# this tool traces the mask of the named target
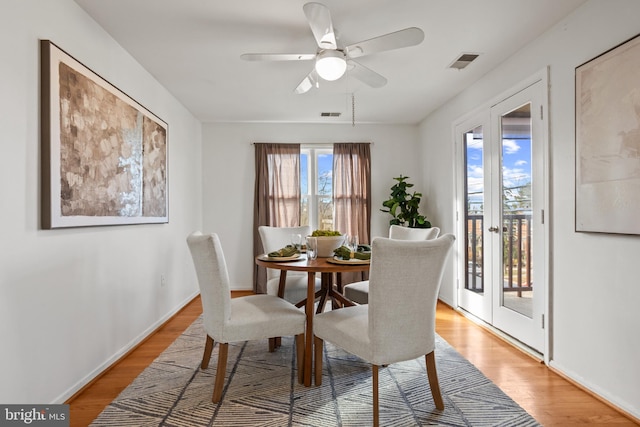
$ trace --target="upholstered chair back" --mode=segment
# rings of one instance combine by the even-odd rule
[[[203,322],[205,330],[209,336],[218,337],[222,335],[223,326],[230,318],[231,314],[230,310],[231,300],[229,277],[221,244],[217,234],[208,234],[204,235],[200,232],[194,232],[188,236],[187,241],[193,260],[199,284],[203,309]]]
[[[369,335],[373,357],[372,363],[382,365],[412,359],[429,353],[435,349],[435,311],[446,258],[453,244],[454,236],[449,233],[433,240],[409,241],[376,237],[372,243],[372,256],[369,283]]]
[[[410,228],[397,225],[391,225],[389,229],[389,238],[393,239],[402,240],[429,240],[437,238],[439,234],[440,230],[438,227],[424,228]]]

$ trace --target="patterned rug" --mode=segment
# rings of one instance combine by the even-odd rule
[[[227,427],[252,426],[276,427],[287,426],[372,426],[372,390],[370,365],[353,356],[325,342],[323,386],[306,388],[298,383],[292,338],[282,337],[282,346],[274,353],[267,352],[267,341],[243,343],[229,346],[226,382],[221,403],[211,403],[218,345],[216,346],[208,370],[199,370],[204,344],[204,334],[200,317],[107,407],[91,425],[96,426],[223,426]],[[437,336],[436,363],[445,406],[444,412],[435,409],[427,379],[424,358],[391,365],[380,370],[380,417],[382,426],[539,426],[535,420],[441,338]]]

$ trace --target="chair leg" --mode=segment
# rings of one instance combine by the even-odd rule
[[[379,392],[379,388],[378,379],[379,369],[378,365],[372,365],[373,393],[373,427],[379,427],[379,398],[378,394]]]
[[[304,381],[304,345],[305,347],[304,338],[304,334],[298,334],[295,338],[296,340],[295,345],[296,349],[296,353],[298,374],[298,380],[301,385]]]
[[[273,338],[269,338],[269,346],[268,348],[269,352],[274,352],[277,348],[281,347],[281,337],[271,337]]]
[[[434,401],[436,408],[440,410],[444,410],[444,405],[439,385],[435,361],[435,352],[433,351],[425,355],[427,373],[431,391]]]
[[[323,343],[322,339],[314,335],[314,379],[316,386],[320,386],[322,383],[322,363]]]
[[[215,342],[214,341],[211,337],[207,335],[203,357],[201,364],[201,369],[207,369]]]
[[[228,343],[219,343],[218,365],[217,366],[213,395],[212,400],[213,403],[219,403],[222,393],[225,378],[228,350]]]
[[[336,291],[341,296],[343,296],[343,292],[342,277],[341,272],[337,272],[335,275],[336,279],[335,281]],[[343,305],[341,300],[334,298],[332,298],[332,309],[337,309],[342,308]]]

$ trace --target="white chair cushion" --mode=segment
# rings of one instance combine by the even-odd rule
[[[304,312],[283,299],[274,296],[261,294],[263,295],[254,295],[231,299],[231,317],[225,323],[221,337],[212,336],[217,342],[232,342],[262,339],[280,336],[291,336],[303,333],[305,329],[306,316]]]
[[[361,304],[368,304],[368,300],[369,280],[365,281],[355,282],[344,286],[343,292],[345,297],[350,300],[356,303]]]
[[[314,335],[326,339],[353,354],[365,360],[371,360],[372,356],[368,330],[368,305],[359,305],[361,306],[346,307],[326,312],[315,316],[313,325]]]

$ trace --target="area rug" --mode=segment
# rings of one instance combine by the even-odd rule
[[[217,356],[217,345],[207,370],[199,369],[205,339],[201,316],[93,421],[92,426],[184,426],[267,427],[298,426],[314,427],[343,426],[372,426],[372,383],[370,365],[325,342],[323,386],[306,388],[298,383],[292,338],[283,337],[281,347],[274,353],[268,353],[266,340],[229,345],[226,380],[222,399],[218,405],[211,402]],[[380,369],[380,418],[382,426],[539,426],[534,419],[441,338],[437,335],[436,362],[445,408],[442,412],[435,408],[427,379],[424,357]]]

